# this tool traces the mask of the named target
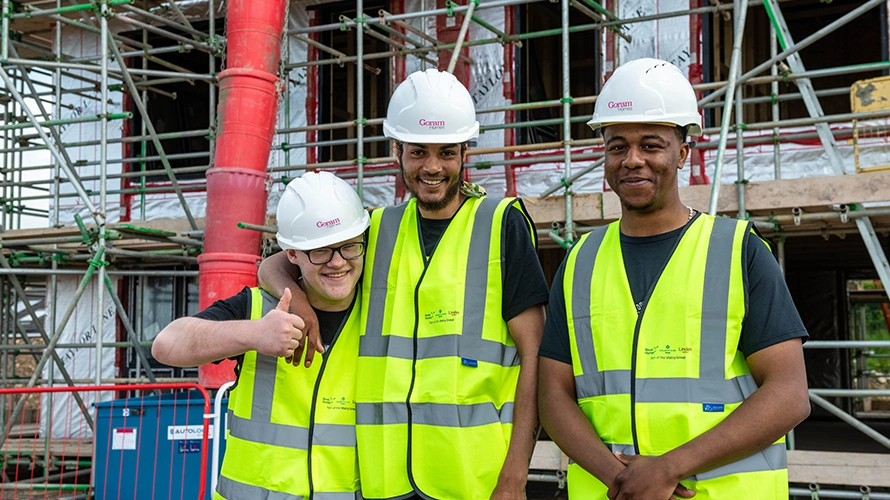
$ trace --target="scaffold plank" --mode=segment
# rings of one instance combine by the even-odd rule
[[[890,487],[890,476],[887,472],[890,468],[890,455],[856,453],[792,450],[788,452],[789,476],[789,481],[793,483],[815,483],[819,484],[882,487]]]

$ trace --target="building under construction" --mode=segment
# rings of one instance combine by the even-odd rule
[[[233,377],[229,363],[190,370],[164,366],[151,358],[150,341],[170,322],[256,284],[256,262],[276,250],[274,212],[286,182],[307,170],[329,170],[353,183],[368,208],[400,203],[407,195],[382,124],[391,91],[412,71],[430,68],[452,71],[471,91],[483,132],[471,149],[466,175],[494,196],[522,196],[537,225],[540,257],[548,280],[580,234],[619,218],[620,203],[602,179],[603,140],[586,126],[602,83],[621,62],[645,56],[666,59],[683,69],[696,90],[705,125],[680,180],[682,201],[700,211],[751,219],[772,245],[811,337],[805,348],[813,415],[788,439],[791,492],[804,497],[890,499],[890,313],[888,308],[890,203],[890,0],[777,0],[722,2],[718,0],[473,0],[465,4],[449,0],[261,1],[179,0],[2,0],[2,142],[0,290],[0,410],[4,461],[0,488],[22,495],[88,498],[192,498],[213,488],[212,426],[221,427],[208,395]],[[567,459],[549,442],[540,442],[533,461],[530,485],[544,492],[563,489]],[[149,446],[173,457],[127,483],[127,451]],[[184,409],[150,438],[141,418],[177,398],[198,412],[194,421]],[[182,486],[188,466],[201,470],[201,480]]]

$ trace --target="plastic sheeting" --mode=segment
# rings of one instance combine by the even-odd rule
[[[689,17],[680,17],[627,25],[623,29],[632,36],[632,44],[617,37],[619,61],[642,57],[661,57],[688,71],[693,55],[700,52],[698,39],[691,41]],[[469,47],[469,52],[475,63],[471,71],[470,92],[478,108],[487,108],[509,104],[504,97],[504,47],[497,43]],[[788,178],[834,174],[821,145],[815,140],[782,144],[780,153],[781,177]],[[306,126],[307,105],[306,68],[293,68],[288,75],[288,91],[281,100],[277,128]],[[535,196],[559,182],[566,170],[560,162],[518,165],[515,169],[519,196]],[[772,144],[745,147],[745,178],[750,181],[775,179]],[[296,144],[307,141],[305,132],[275,136],[269,163],[271,167],[281,169],[306,163],[306,148],[297,148],[282,152],[281,143]],[[619,2],[617,14],[623,18],[688,9],[686,0],[624,0]],[[394,175],[364,178],[365,203],[369,206],[383,206],[395,203]],[[150,219],[183,217],[183,211],[175,194],[145,194],[145,218]],[[496,166],[487,169],[470,171],[471,180],[484,186],[491,194],[500,195],[505,191],[504,167]],[[82,32],[65,34],[65,53],[77,56],[96,54],[96,37]],[[75,107],[63,113],[63,117],[98,114],[98,101],[66,94],[65,102]],[[62,135],[65,142],[98,139],[99,124],[94,123],[68,126]],[[288,14],[289,28],[309,26],[311,11],[306,7],[319,2],[291,2]],[[572,185],[575,193],[600,192],[604,189],[601,169],[595,169]],[[88,221],[89,215],[77,198],[64,198],[59,208],[62,225],[72,225],[74,213],[79,213]],[[477,149],[504,146],[504,131],[482,132],[477,142]],[[722,181],[730,184],[737,180],[736,153],[730,148],[726,152]],[[500,30],[504,28],[504,8],[478,10],[475,14]],[[203,217],[205,209],[204,192],[186,192],[185,196],[194,217]],[[72,159],[98,163],[98,146],[69,148]],[[286,50],[290,62],[306,61],[306,44],[290,38]],[[181,4],[190,18],[207,18],[207,2],[194,1]],[[436,35],[435,18],[413,18],[408,23],[432,36]],[[409,12],[434,8],[434,0],[406,0],[405,9]],[[121,197],[110,196],[108,202],[108,222],[118,221]],[[848,173],[854,171],[852,148],[843,141],[838,141]],[[707,175],[713,180],[716,149],[706,149],[703,155]],[[276,181],[270,193],[268,213],[273,214],[284,186]],[[470,40],[493,38],[493,34],[474,22],[469,32]],[[504,113],[478,114],[482,126],[503,123]],[[430,65],[416,57],[408,57],[406,67],[408,73]],[[560,151],[540,151],[515,154],[516,158],[534,158]],[[98,165],[77,168],[81,176],[98,176]],[[503,159],[503,153],[472,157],[470,161],[495,161]],[[590,165],[596,159],[574,160],[571,169],[576,172]],[[863,154],[879,155],[887,150],[885,145],[864,148]],[[119,137],[122,131],[120,121],[111,123],[109,137]],[[120,93],[113,93],[110,112],[120,111]],[[134,195],[132,210],[135,219],[142,209],[140,197]],[[601,154],[601,148],[573,149],[573,154]],[[122,152],[118,144],[109,147],[109,158],[119,158]],[[771,135],[771,131],[745,133],[749,140]],[[85,181],[85,187],[98,194],[98,181]],[[717,142],[717,136],[699,138],[700,144]],[[119,173],[121,164],[109,164],[108,173]],[[607,56],[604,72],[609,72],[613,61]],[[783,129],[783,134],[814,129]],[[299,176],[302,170],[289,170],[288,177]],[[689,184],[689,175],[681,175],[681,185]],[[73,193],[71,186],[63,183],[63,193]],[[66,78],[62,85],[75,85],[76,81]],[[273,179],[280,179],[282,172],[274,172]],[[94,194],[91,201],[98,206],[98,196]],[[436,60],[437,54],[431,51],[428,58]],[[875,124],[887,124],[890,120],[879,120]],[[578,139],[594,137],[592,132]],[[352,172],[356,169],[341,169],[340,172]],[[203,181],[184,181],[183,185]],[[849,128],[848,124],[834,127]]]
[[[40,433],[45,433],[50,398],[52,398],[51,426],[52,438],[91,438],[92,434],[73,396],[68,392],[42,396],[40,418]],[[59,344],[96,343],[98,334],[98,300],[97,281],[95,277],[83,293],[59,338]],[[95,348],[56,349],[70,377],[75,379],[95,380],[97,365]],[[57,324],[70,305],[82,278],[77,276],[59,276],[58,281],[58,300],[56,304]],[[103,296],[103,313],[102,338],[104,342],[116,342],[116,313],[115,306],[106,288],[102,286]],[[115,348],[102,348],[101,377],[106,379],[115,378]],[[111,400],[113,395],[110,391],[80,393],[87,408],[93,412],[92,405],[97,402]],[[43,370],[42,377],[48,379],[51,372],[56,380],[63,379],[54,362],[50,361]],[[48,296],[46,309],[51,310],[53,297]],[[111,276],[112,287],[116,288],[118,278]],[[48,332],[52,331],[48,317],[45,326]],[[64,382],[54,385],[65,386]]]

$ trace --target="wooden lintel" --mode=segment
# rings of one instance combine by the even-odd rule
[[[890,171],[850,175],[813,177],[756,182],[746,184],[746,207],[747,211],[777,212],[789,212],[793,208],[823,207],[831,205],[890,201]],[[603,223],[617,219],[620,215],[620,201],[614,192],[577,194],[573,198],[574,220],[579,223]],[[526,201],[532,217],[539,226],[548,226],[553,222],[565,222],[565,202],[563,197],[550,197],[543,199],[529,197]],[[708,209],[712,185],[699,185],[680,188],[680,196],[684,203],[704,212]],[[717,212],[731,215],[738,211],[738,197],[736,184],[725,184],[721,186]]]
[[[890,487],[890,476],[887,472],[890,468],[890,455],[884,454],[873,454],[794,450],[788,452],[789,481],[795,483],[817,483],[821,485],[840,485],[882,487]]]

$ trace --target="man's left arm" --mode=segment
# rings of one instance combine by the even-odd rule
[[[549,291],[537,253],[534,236],[531,232],[534,226],[520,202],[506,210],[503,233],[504,262],[502,314],[517,349],[520,365],[520,372],[514,401],[513,424],[510,446],[492,498],[505,499],[523,499],[530,460],[534,449],[538,424],[537,403],[537,383],[538,353],[544,328],[544,305],[549,299]]]
[[[751,373],[759,388],[722,422],[693,440],[663,455],[655,457],[623,457],[623,461],[630,465],[616,477],[615,487],[609,493],[609,499],[654,499],[663,500],[669,498],[677,482],[685,478],[742,459],[770,446],[808,416],[810,409],[801,339],[796,337],[752,353],[747,359]]]
[[[492,499],[525,499],[524,490],[526,485],[530,460],[535,446],[538,421],[537,404],[537,377],[538,355],[544,324],[544,308],[542,304],[528,308],[508,322],[510,334],[516,345],[520,363],[520,369],[514,402],[512,435],[506,458],[498,479],[498,483],[492,495]]]

